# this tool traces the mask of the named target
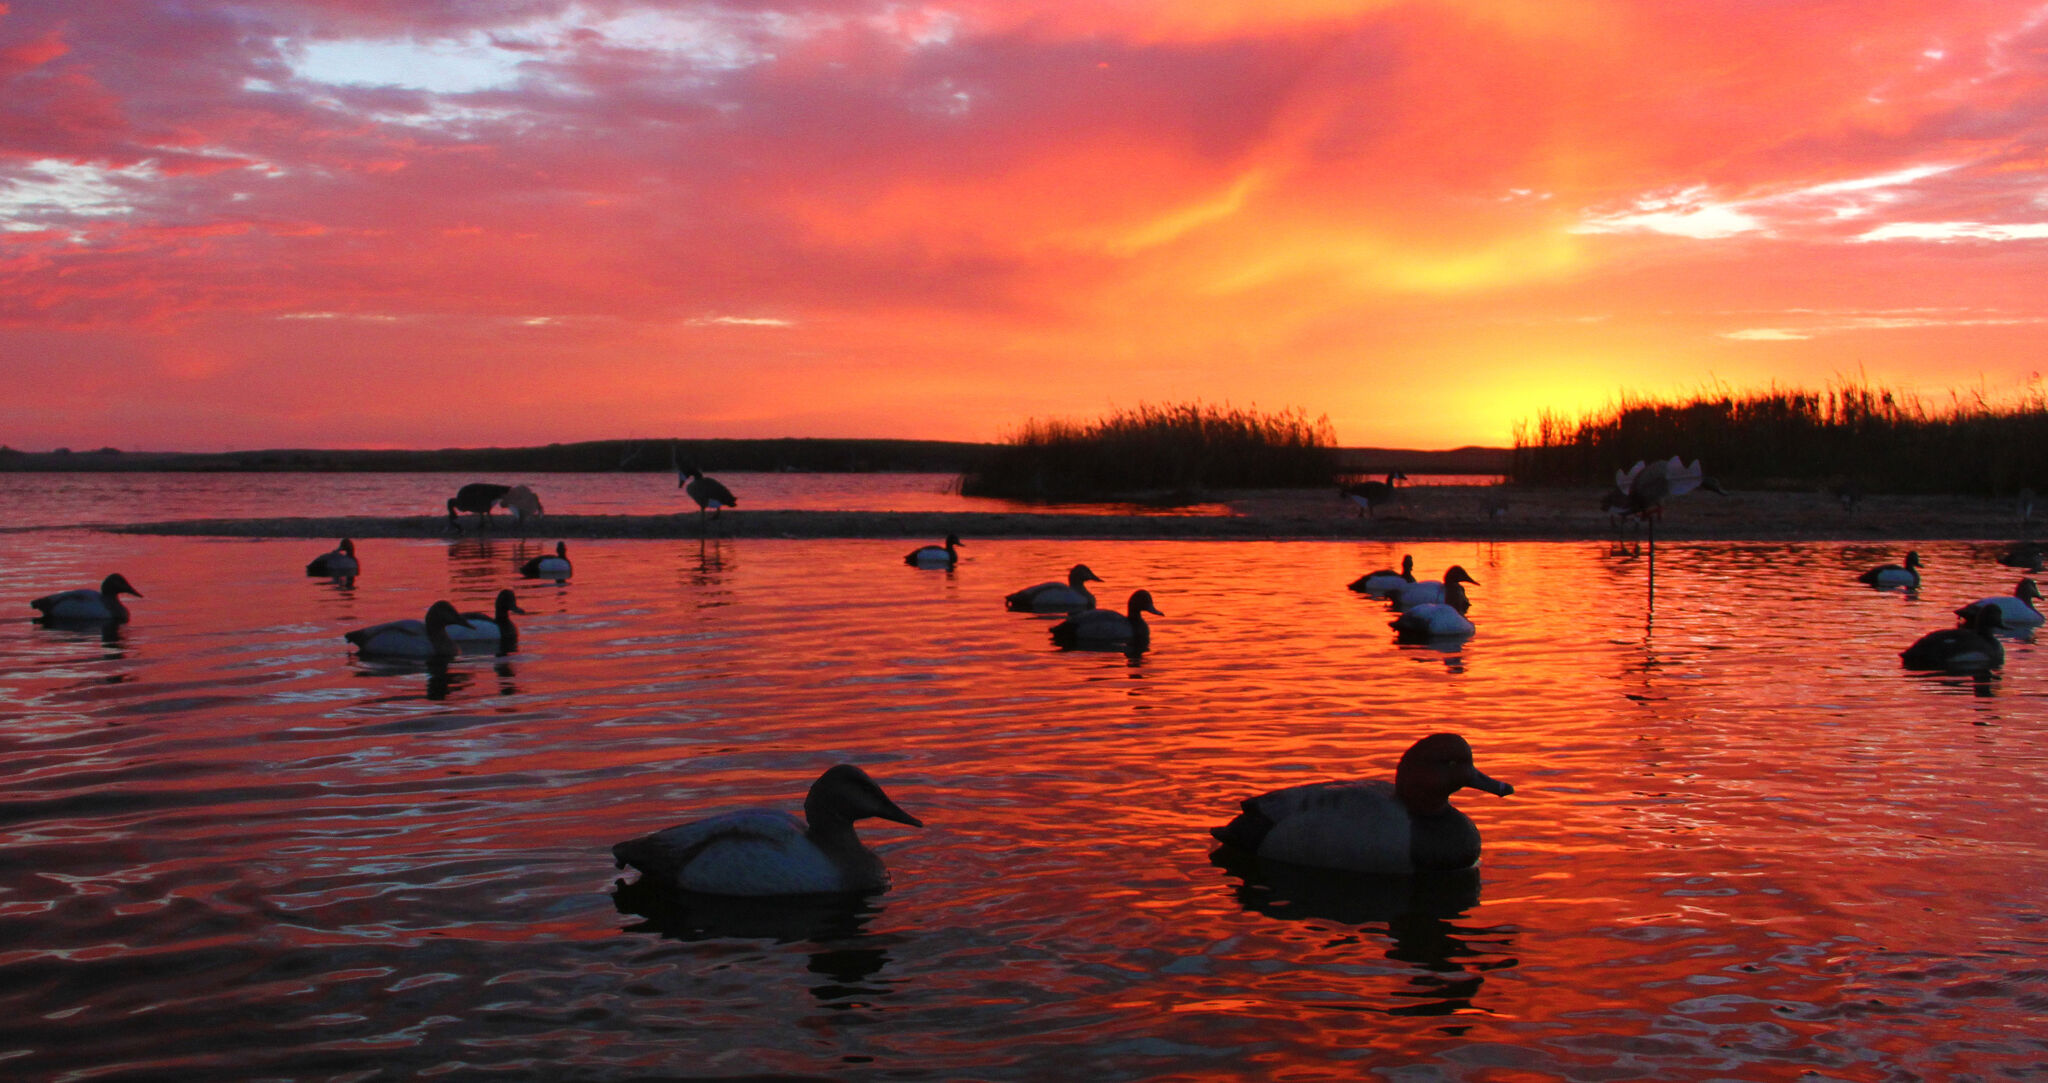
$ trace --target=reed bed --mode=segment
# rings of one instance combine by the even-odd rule
[[[1547,412],[1516,427],[1509,479],[1520,484],[1586,484],[1611,478],[1613,471],[1640,459],[1699,458],[1718,480],[1752,488],[1851,487],[1869,492],[2007,495],[2048,482],[2048,401],[2035,391],[2011,403],[1995,404],[1985,396],[1952,394],[1944,406],[1930,406],[1914,396],[1850,381],[1819,391],[1777,388],[1747,393],[1708,393],[1677,401],[1625,395],[1605,409],[1574,418]]]
[[[962,476],[960,490],[967,495],[1050,500],[1184,500],[1213,489],[1314,487],[1332,484],[1336,466],[1335,434],[1326,416],[1311,420],[1299,408],[1276,412],[1195,403],[1170,405],[1139,405],[1090,422],[1032,418],[1005,442],[989,449],[980,465]]]

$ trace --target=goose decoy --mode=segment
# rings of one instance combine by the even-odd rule
[[[1164,615],[1155,606],[1149,590],[1136,590],[1129,598],[1125,614],[1097,608],[1074,613],[1051,628],[1050,635],[1055,644],[1064,647],[1121,645],[1130,650],[1145,650],[1149,644],[1149,627],[1141,614]]]
[[[1349,584],[1349,590],[1378,595],[1384,595],[1416,582],[1413,572],[1413,555],[1403,555],[1400,570],[1384,569],[1368,573]]]
[[[448,625],[448,635],[459,644],[472,643],[483,645],[495,645],[508,649],[517,644],[518,631],[510,615],[515,613],[523,615],[528,613],[517,604],[515,592],[508,588],[499,591],[495,599],[495,614],[472,611],[459,613],[459,622]]]
[[[1394,501],[1397,497],[1397,482],[1409,480],[1403,472],[1395,471],[1387,474],[1384,481],[1369,480],[1341,487],[1339,493],[1359,507],[1361,516],[1371,516],[1376,506]]]
[[[1390,625],[1401,641],[1410,641],[1474,635],[1475,627],[1466,616],[1470,604],[1463,585],[1470,579],[1454,579],[1448,576],[1444,585],[1444,601],[1418,604],[1407,608]]]
[[[1103,581],[1084,564],[1076,564],[1070,570],[1066,581],[1048,581],[1024,588],[1005,596],[1007,610],[1033,612],[1065,612],[1092,609],[1096,603],[1093,595],[1083,584]]]
[[[1647,463],[1638,460],[1628,471],[1616,471],[1615,490],[1623,499],[1620,509],[1623,514],[1651,523],[1660,519],[1665,501],[1697,489],[1726,494],[1721,485],[1705,475],[1699,461],[1686,465],[1678,455],[1667,460]]]
[[[1878,588],[1904,587],[1910,590],[1918,588],[1921,584],[1921,576],[1918,569],[1922,566],[1918,551],[1909,551],[1905,556],[1903,565],[1889,564],[1871,568],[1858,577],[1859,581]]]
[[[613,845],[612,852],[618,868],[633,867],[641,872],[641,882],[676,891],[748,897],[877,892],[888,888],[891,879],[881,858],[862,843],[855,830],[856,820],[873,817],[922,828],[922,821],[901,809],[860,767],[842,763],[825,771],[811,786],[804,803],[804,819],[773,809],[743,809],[688,823]]]
[[[441,599],[427,610],[423,620],[398,620],[370,626],[345,633],[344,638],[353,645],[360,656],[396,659],[428,660],[452,658],[458,651],[449,633],[450,626],[461,621],[461,616],[451,603]]]
[[[450,528],[459,528],[459,513],[466,512],[478,514],[480,526],[489,527],[491,520],[491,512],[496,503],[509,492],[511,487],[499,484],[478,482],[463,485],[454,497],[449,498],[446,505]]]
[[[678,484],[700,509],[700,522],[705,520],[708,512],[709,518],[717,518],[725,507],[736,506],[737,500],[729,488],[717,480],[703,475],[696,467],[678,468]]]
[[[523,484],[512,487],[496,501],[496,506],[504,508],[511,513],[515,528],[540,517],[545,514],[541,501],[531,488]]]
[[[353,576],[359,574],[359,562],[355,554],[355,545],[350,538],[342,538],[335,550],[318,556],[306,565],[306,574],[310,576],[335,577]]]
[[[2003,665],[2004,652],[1994,633],[2001,625],[2000,609],[1988,606],[1976,609],[1966,624],[1925,634],[1899,655],[1905,668],[1919,670],[1969,671],[1994,669]]]
[[[527,578],[546,578],[563,579],[571,576],[573,568],[566,555],[566,543],[559,540],[554,553],[537,556],[529,559],[520,566],[520,573]]]
[[[1987,597],[1959,608],[1955,612],[1967,622],[1974,619],[1977,609],[1988,607],[1999,611],[2001,628],[2017,628],[2041,625],[2048,620],[2033,603],[2043,597],[2035,579],[2028,577],[2020,580],[2011,595]]]
[[[905,556],[904,561],[907,565],[924,568],[952,568],[957,562],[957,548],[962,545],[957,535],[949,533],[946,537],[943,545],[925,545],[913,550]]]
[[[105,576],[99,588],[80,588],[55,593],[34,599],[29,603],[40,615],[38,619],[61,622],[68,621],[118,624],[128,622],[131,614],[118,595],[125,594],[141,597],[141,592],[133,587],[120,573]]]
[[[1465,869],[1478,863],[1481,836],[1469,817],[1448,802],[1451,795],[1466,786],[1504,797],[1515,792],[1511,785],[1490,778],[1475,767],[1470,746],[1462,736],[1442,732],[1419,740],[1402,755],[1393,781],[1329,781],[1286,788],[1246,799],[1237,818],[1211,832],[1219,841],[1260,858],[1300,865],[1368,873],[1391,874]]]
[[[1417,582],[1405,585],[1386,595],[1397,610],[1406,610],[1420,605],[1445,602],[1448,596],[1447,586],[1464,583],[1481,585],[1460,566],[1454,565],[1447,569],[1443,579]]]

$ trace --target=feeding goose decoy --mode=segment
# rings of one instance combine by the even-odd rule
[[[1419,740],[1401,756],[1393,781],[1332,781],[1289,787],[1244,800],[1237,818],[1210,833],[1222,843],[1262,858],[1297,865],[1382,874],[1470,868],[1480,859],[1480,835],[1468,816],[1450,804],[1450,795],[1467,786],[1503,797],[1513,794],[1513,786],[1490,778],[1475,767],[1471,747],[1462,736],[1442,732]]]
[[[519,570],[522,575],[529,578],[547,578],[562,579],[570,577],[573,571],[572,565],[566,555],[566,542],[558,541],[554,554],[545,554],[531,558],[522,564]]]
[[[2034,604],[2042,595],[2035,579],[2028,577],[2020,580],[2012,594],[1987,597],[1958,608],[1955,612],[1967,622],[1975,619],[1977,609],[1989,607],[1998,610],[2001,627],[2010,629],[2041,625],[2048,620]]]
[[[1413,572],[1413,555],[1403,555],[1400,570],[1384,569],[1368,573],[1349,584],[1349,590],[1378,595],[1388,594],[1416,582]]]
[[[541,501],[531,488],[523,484],[512,487],[496,501],[496,506],[504,508],[511,513],[514,526],[518,527],[545,514]]]
[[[956,534],[949,533],[946,537],[943,545],[925,545],[913,550],[905,556],[904,561],[907,565],[924,568],[952,568],[957,562],[957,548],[963,545]]]
[[[923,822],[900,808],[865,771],[848,763],[829,768],[812,784],[804,802],[804,820],[774,809],[745,809],[713,816],[619,843],[611,848],[618,868],[633,867],[641,872],[641,882],[676,891],[749,897],[877,892],[888,888],[891,879],[881,858],[861,842],[853,825],[862,818],[879,818],[920,828]]]
[[[1050,635],[1055,644],[1064,647],[1093,647],[1123,646],[1126,650],[1141,651],[1149,647],[1149,626],[1141,614],[1165,615],[1155,608],[1150,591],[1141,589],[1130,595],[1125,613],[1096,608],[1074,613],[1051,628]]]
[[[55,593],[34,599],[29,603],[40,615],[38,619],[57,622],[71,621],[116,624],[127,622],[132,614],[118,596],[125,594],[141,597],[141,592],[133,587],[120,573],[105,576],[99,588],[79,588]]]
[[[1389,625],[1401,641],[1410,641],[1474,635],[1475,627],[1465,615],[1469,609],[1469,601],[1463,586],[1469,578],[1452,578],[1448,574],[1444,586],[1444,601],[1418,604],[1408,607]]]
[[[1918,551],[1908,551],[1902,564],[1888,564],[1872,568],[1859,575],[1858,580],[1877,588],[1905,587],[1910,590],[1921,586],[1921,575],[1918,569],[1923,565]]]
[[[1367,480],[1340,488],[1340,493],[1360,508],[1360,516],[1370,516],[1376,506],[1394,501],[1398,497],[1397,483],[1408,480],[1404,472],[1394,471],[1387,474],[1384,481]]]
[[[335,550],[319,555],[306,565],[306,574],[310,576],[341,577],[358,575],[360,565],[355,553],[355,545],[350,538],[342,538]]]
[[[1443,579],[1415,582],[1402,586],[1386,595],[1396,610],[1406,610],[1420,605],[1445,602],[1448,596],[1447,585],[1465,583],[1481,585],[1460,566],[1454,565],[1447,569]]]
[[[398,620],[370,626],[345,633],[344,638],[354,646],[359,656],[396,659],[427,660],[452,658],[458,651],[448,628],[462,619],[455,607],[444,599],[430,605],[423,620]]]
[[[518,631],[510,615],[515,613],[523,615],[528,613],[517,604],[515,592],[507,587],[499,591],[495,599],[493,615],[472,611],[460,613],[459,621],[448,626],[448,635],[459,644],[472,643],[483,645],[495,645],[508,650],[517,644]]]
[[[2000,611],[1996,606],[1978,607],[1964,625],[1927,633],[1900,654],[1904,668],[1919,670],[1968,671],[1996,669],[2004,663],[2004,650],[1993,633],[2002,626]]]
[[[467,512],[477,514],[480,526],[489,527],[491,520],[491,512],[496,503],[510,491],[512,487],[500,484],[479,482],[466,484],[446,502],[449,525],[454,528],[459,528],[459,513]]]
[[[1083,585],[1089,581],[1099,582],[1103,581],[1084,564],[1076,564],[1071,568],[1065,581],[1048,581],[1024,588],[1005,596],[1005,607],[1011,611],[1042,612],[1066,612],[1091,609],[1095,606],[1095,596]]]

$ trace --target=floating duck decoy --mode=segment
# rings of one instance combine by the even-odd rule
[[[1475,767],[1469,743],[1457,734],[1441,733],[1420,739],[1401,756],[1393,781],[1330,781],[1281,789],[1242,801],[1240,816],[1210,832],[1221,842],[1264,859],[1306,866],[1384,874],[1469,868],[1480,859],[1480,835],[1469,817],[1449,803],[1450,795],[1467,786],[1504,797],[1514,793],[1514,787],[1490,778]]]
[[[344,638],[355,647],[359,656],[396,659],[427,660],[452,658],[457,652],[457,647],[449,632],[450,626],[461,621],[461,616],[451,603],[441,599],[429,607],[423,620],[398,620],[370,626],[345,633]]]
[[[508,588],[499,591],[495,599],[493,614],[471,611],[459,614],[459,622],[448,625],[448,635],[459,644],[470,643],[482,645],[495,645],[507,649],[517,645],[518,631],[510,615],[516,613],[524,615],[528,612],[517,604],[515,591]]]
[[[478,514],[480,526],[489,527],[491,520],[491,512],[496,503],[509,492],[511,487],[499,483],[468,483],[459,489],[456,495],[447,500],[447,514],[451,528],[459,528],[459,513],[466,512]]]
[[[2048,620],[2033,603],[2043,597],[2035,579],[2028,577],[2020,580],[2011,595],[1985,597],[1954,611],[1967,622],[1974,619],[1978,609],[1986,607],[1994,608],[1999,611],[2001,627],[2012,629],[2041,625]]]
[[[1905,668],[1919,670],[1970,671],[1995,669],[2003,665],[2004,652],[1994,633],[2001,625],[2000,610],[1993,605],[1975,609],[1967,624],[1926,634],[1902,652],[1900,657]]]
[[[1404,610],[1425,604],[1445,602],[1448,597],[1447,586],[1462,583],[1481,585],[1460,566],[1454,565],[1447,570],[1443,579],[1417,582],[1405,585],[1388,594],[1389,600],[1397,610]]]
[[[570,577],[574,569],[566,555],[566,543],[559,540],[554,553],[537,556],[529,559],[520,566],[520,573],[527,578],[548,578],[561,579]]]
[[[2036,572],[2042,571],[2044,567],[2044,550],[2037,542],[2019,542],[2010,547],[1997,558],[1998,564]]]
[[[1006,596],[1005,605],[1010,611],[1061,612],[1091,609],[1095,604],[1095,597],[1083,584],[1090,581],[1101,582],[1100,578],[1084,564],[1076,564],[1070,570],[1066,581],[1048,581],[1024,588]]]
[[[515,527],[523,526],[531,520],[535,520],[545,514],[541,501],[531,488],[523,484],[512,487],[496,501],[496,506],[504,508],[510,512]]]
[[[1149,591],[1141,589],[1129,596],[1125,613],[1095,608],[1074,613],[1051,628],[1050,635],[1055,644],[1065,647],[1102,647],[1122,645],[1128,650],[1139,651],[1149,647],[1149,626],[1141,614],[1164,615],[1155,606]]]
[[[1922,584],[1919,569],[1923,564],[1917,551],[1909,551],[1905,556],[1903,565],[1889,564],[1872,568],[1859,575],[1858,580],[1877,588],[1903,587],[1909,589],[1916,589]]]
[[[1463,585],[1468,579],[1446,576],[1443,602],[1424,603],[1408,607],[1390,625],[1400,640],[1409,641],[1468,636],[1474,634],[1475,627],[1466,616],[1470,604]]]
[[[952,568],[957,562],[957,550],[962,544],[957,535],[949,533],[946,537],[943,545],[925,545],[913,550],[905,556],[904,561],[907,565],[924,568]]]
[[[1361,516],[1371,516],[1376,506],[1392,502],[1398,498],[1397,482],[1409,480],[1403,472],[1395,471],[1387,474],[1384,481],[1367,480],[1339,488],[1342,495],[1359,507]]]
[[[337,577],[354,576],[358,574],[360,565],[355,553],[355,545],[350,538],[342,538],[336,549],[318,556],[308,563],[305,570],[308,576]]]
[[[922,821],[903,810],[859,767],[843,763],[827,770],[812,784],[804,803],[804,819],[773,809],[743,809],[703,819],[616,844],[611,849],[618,868],[635,867],[642,880],[673,891],[749,897],[877,892],[888,888],[891,879],[881,858],[862,843],[853,827],[858,820],[873,817],[922,828]]]
[[[79,588],[55,593],[34,599],[29,603],[45,621],[117,624],[128,622],[131,614],[118,595],[125,594],[141,597],[141,592],[133,587],[120,573],[105,576],[99,588]]]
[[[1413,572],[1413,555],[1403,555],[1400,570],[1384,569],[1368,573],[1349,584],[1349,590],[1378,595],[1385,595],[1416,582]]]

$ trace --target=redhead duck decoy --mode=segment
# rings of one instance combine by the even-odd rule
[[[1877,588],[1903,587],[1912,590],[1921,586],[1921,576],[1918,569],[1922,566],[1920,555],[1915,551],[1909,551],[1905,556],[1903,565],[1889,564],[1871,568],[1860,575],[1858,580]]]
[[[1469,600],[1464,588],[1465,579],[1452,579],[1447,576],[1444,602],[1423,603],[1409,607],[1389,624],[1401,641],[1409,641],[1474,635],[1475,627],[1465,615],[1469,609]]]
[[[40,613],[39,619],[58,622],[69,621],[115,624],[124,623],[130,619],[131,613],[120,600],[119,595],[143,596],[120,573],[105,576],[99,588],[80,588],[55,593],[34,599],[29,604]]]
[[[518,631],[510,615],[516,613],[524,615],[528,612],[517,604],[515,592],[508,588],[499,591],[495,599],[495,614],[488,614],[472,611],[460,613],[458,622],[448,625],[448,635],[459,644],[468,643],[499,646],[508,649],[517,644]]]
[[[335,550],[318,556],[306,565],[306,574],[310,576],[335,577],[356,576],[359,572],[359,562],[355,554],[355,545],[350,538],[342,538]]]
[[[1155,606],[1149,591],[1140,589],[1134,592],[1128,599],[1126,612],[1121,614],[1098,608],[1077,612],[1052,627],[1049,633],[1055,644],[1065,647],[1090,646],[1123,646],[1129,650],[1145,650],[1149,645],[1149,626],[1141,614],[1164,615]]]
[[[1450,795],[1467,786],[1505,797],[1515,792],[1513,786],[1490,778],[1475,767],[1471,748],[1462,736],[1441,732],[1418,741],[1401,756],[1393,781],[1330,781],[1285,788],[1242,801],[1240,816],[1211,832],[1219,841],[1261,858],[1300,865],[1368,873],[1397,874],[1428,870],[1456,870],[1474,866],[1480,857],[1480,833],[1467,815],[1450,804]]]
[[[1402,586],[1386,595],[1397,610],[1404,610],[1425,604],[1446,602],[1448,585],[1464,583],[1481,585],[1460,566],[1454,565],[1446,570],[1443,580],[1420,581]]]
[[[570,577],[573,571],[572,566],[566,555],[566,543],[559,540],[554,553],[531,558],[520,566],[520,573],[527,578],[548,578],[561,579]]]
[[[1046,581],[1011,593],[1005,597],[1006,608],[1012,611],[1061,612],[1092,609],[1095,605],[1095,596],[1083,585],[1089,581],[1099,582],[1103,581],[1084,564],[1076,564],[1070,570],[1066,581]]]
[[[478,514],[480,526],[489,527],[491,520],[491,512],[496,503],[510,491],[510,486],[492,483],[472,483],[462,486],[454,497],[449,498],[446,504],[449,523],[452,528],[459,528],[459,513],[468,512]]]
[[[1368,573],[1349,584],[1349,590],[1376,595],[1385,595],[1416,582],[1413,572],[1413,555],[1403,555],[1400,570],[1384,569]]]
[[[611,848],[618,868],[638,868],[642,882],[675,891],[750,897],[877,892],[888,888],[891,879],[881,858],[862,843],[853,827],[858,820],[873,817],[922,828],[922,821],[903,810],[859,767],[843,763],[828,769],[812,784],[804,803],[804,820],[774,809],[746,809],[724,813],[616,844]]]
[[[1976,609],[1965,625],[1928,633],[1900,653],[1902,662],[1907,669],[1962,671],[1995,669],[2003,665],[2004,652],[1994,633],[2001,625],[2000,609],[1988,606]]]
[[[2001,626],[2008,629],[2040,625],[2048,621],[2033,603],[2043,597],[2034,578],[2028,577],[2020,580],[2011,595],[1986,597],[1957,609],[1956,614],[1966,620],[1973,619],[1978,608],[1989,607],[1999,610]]]
[[[344,638],[355,647],[359,656],[397,659],[427,660],[452,658],[458,651],[448,628],[463,619],[452,604],[443,600],[434,603],[426,612],[424,620],[398,620],[370,626],[345,633]]]
[[[913,550],[905,556],[904,561],[907,565],[924,568],[952,568],[957,562],[957,550],[962,544],[956,534],[949,533],[946,537],[943,545],[926,545]]]
[[[1398,496],[1397,482],[1409,480],[1403,472],[1395,471],[1387,474],[1384,481],[1365,481],[1342,487],[1340,491],[1343,496],[1359,507],[1361,516],[1371,516],[1376,505],[1393,502]]]

